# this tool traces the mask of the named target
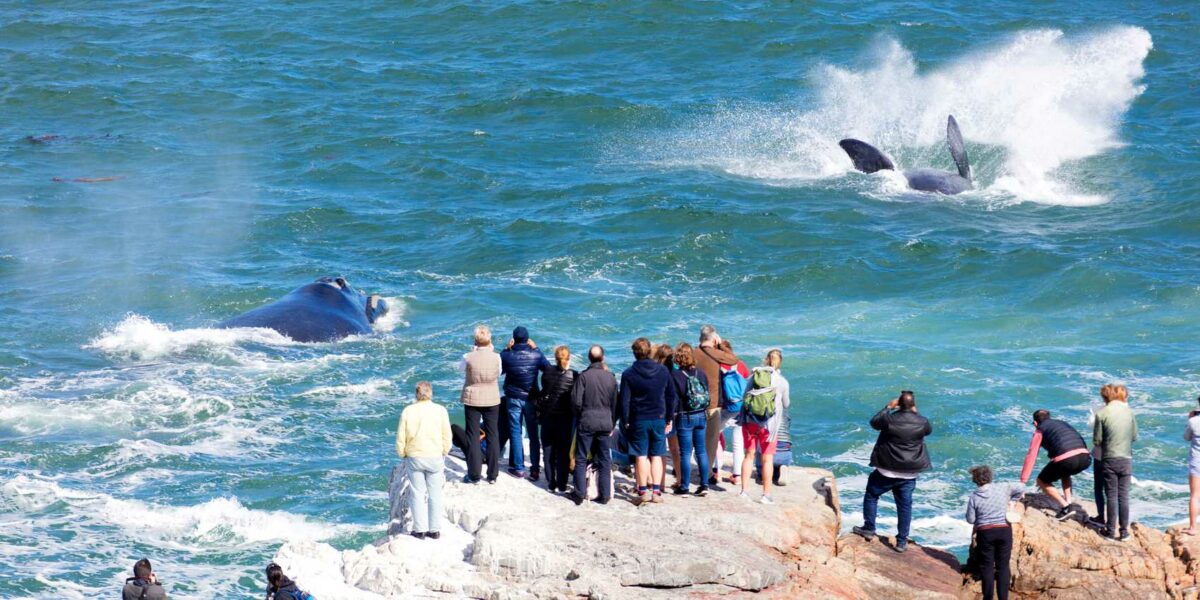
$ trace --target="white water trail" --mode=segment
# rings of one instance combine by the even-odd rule
[[[732,175],[789,185],[842,176],[853,171],[851,162],[836,142],[851,136],[871,143],[893,157],[899,168],[932,167],[953,169],[945,144],[946,116],[954,114],[971,151],[980,196],[988,198],[1073,206],[1094,205],[1108,200],[1100,191],[1073,177],[1064,166],[1120,146],[1119,130],[1123,114],[1142,91],[1143,62],[1152,47],[1151,35],[1140,27],[1120,26],[1070,37],[1058,30],[1028,30],[923,73],[912,53],[892,38],[881,41],[864,58],[865,69],[823,65],[812,72],[815,94],[811,107],[803,109],[726,107],[664,142],[648,142],[650,153],[667,166],[716,169]],[[898,175],[876,178],[877,193],[890,196],[906,192]]]

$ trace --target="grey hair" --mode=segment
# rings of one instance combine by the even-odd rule
[[[701,327],[699,340],[702,343],[713,341],[718,337],[715,327],[709,324],[706,324]]]
[[[417,383],[415,388],[416,398],[417,402],[429,401],[432,400],[433,393],[431,384],[427,381],[422,381]]]

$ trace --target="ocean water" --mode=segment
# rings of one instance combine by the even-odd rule
[[[523,323],[542,346],[604,344],[622,369],[633,337],[692,342],[701,323],[713,322],[752,364],[776,345],[784,351],[798,463],[830,468],[839,476],[847,527],[856,520],[873,435],[866,420],[900,389],[912,389],[936,430],[929,443],[936,468],[918,484],[914,539],[961,553],[970,531],[960,518],[973,464],[987,463],[1014,478],[1030,435],[1029,413],[1044,406],[1082,427],[1103,383],[1128,384],[1141,429],[1135,460],[1134,515],[1160,527],[1186,517],[1184,415],[1200,392],[1200,134],[1200,46],[1195,3],[884,3],[579,2],[199,3],[167,1],[5,3],[0,15],[0,597],[88,598],[115,592],[135,558],[152,556],[175,598],[243,597],[262,593],[261,569],[284,540],[310,538],[353,549],[383,534],[395,423],[417,380],[430,379],[438,398],[455,405],[458,377],[453,366],[478,322],[502,332]],[[396,309],[377,334],[327,344],[296,344],[268,331],[216,331],[212,325],[328,273],[390,298]],[[850,135],[876,143],[904,167],[951,167],[942,132],[951,112],[963,128],[979,189],[953,198],[908,192],[898,176],[857,174],[835,142]]]

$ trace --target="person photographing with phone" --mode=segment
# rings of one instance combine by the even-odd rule
[[[927,419],[917,413],[914,391],[905,390],[870,419],[871,427],[880,432],[874,447],[869,464],[874,470],[869,476],[863,502],[863,525],[854,527],[852,531],[870,541],[876,537],[876,520],[879,497],[890,491],[896,503],[898,520],[896,540],[893,549],[897,552],[906,552],[912,517],[912,499],[919,474],[932,466],[924,440],[933,430]]]

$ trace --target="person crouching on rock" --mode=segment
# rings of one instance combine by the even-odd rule
[[[545,456],[547,486],[550,491],[566,492],[570,465],[570,452],[573,417],[571,401],[572,389],[578,372],[570,368],[571,353],[567,346],[561,345],[554,349],[555,365],[545,371],[542,375],[540,392],[537,397],[537,418],[541,427],[542,445]]]
[[[974,525],[975,549],[983,586],[983,600],[992,600],[995,595],[1000,600],[1007,600],[1011,578],[1010,559],[1013,542],[1012,531],[1006,516],[1009,502],[1020,498],[1024,492],[1024,482],[993,483],[993,472],[989,466],[975,466],[970,471],[973,482],[978,486],[968,500],[965,517],[967,522]]]
[[[300,590],[295,583],[285,575],[281,566],[273,562],[266,567],[266,574],[268,585],[266,600],[315,600],[313,596]]]
[[[611,484],[612,474],[611,447],[618,404],[618,389],[615,377],[606,367],[604,349],[598,345],[593,345],[588,351],[589,367],[577,376],[571,392],[571,400],[576,422],[574,481],[575,488],[569,497],[579,506],[587,497],[588,489],[586,481],[587,466],[589,454],[597,466],[598,476],[598,497],[594,500],[600,504],[607,504],[612,496]]]
[[[917,413],[914,391],[901,391],[899,397],[891,401],[870,420],[870,426],[880,432],[868,464],[876,469],[869,476],[863,500],[863,525],[854,527],[852,531],[868,540],[874,539],[879,496],[890,491],[895,499],[898,516],[897,536],[893,549],[898,552],[906,552],[912,517],[912,498],[919,474],[931,468],[931,461],[923,439],[933,432],[929,421]]]
[[[1045,448],[1051,460],[1037,476],[1036,483],[1043,493],[1060,507],[1056,515],[1057,520],[1064,520],[1079,512],[1072,503],[1072,476],[1081,473],[1090,466],[1091,461],[1087,445],[1079,432],[1066,422],[1052,418],[1049,410],[1039,409],[1032,414],[1035,428],[1023,466],[1020,479],[1023,484],[1027,482],[1034,466],[1039,448]],[[1062,480],[1062,494],[1055,489],[1054,482]]]
[[[634,503],[640,505],[652,502],[663,503],[661,480],[663,465],[662,457],[666,454],[666,435],[672,425],[665,420],[667,416],[675,413],[676,396],[670,375],[666,368],[651,359],[651,343],[645,338],[638,338],[630,345],[635,359],[634,364],[622,373],[620,384],[621,422],[629,441],[631,453],[635,458],[635,477],[638,488],[638,497]]]
[[[134,577],[126,579],[122,594],[122,600],[166,600],[167,596],[163,587],[153,572],[151,562],[145,557],[136,562],[133,568]]]
[[[452,445],[452,433],[448,414],[445,408],[432,402],[432,388],[430,383],[423,381],[416,385],[416,401],[403,410],[398,427],[396,442],[396,450],[401,459],[408,462],[408,477],[412,489],[410,510],[413,516],[412,536],[421,539],[425,538],[436,539],[440,537],[442,510],[442,488],[445,481],[444,471],[445,459]]]

